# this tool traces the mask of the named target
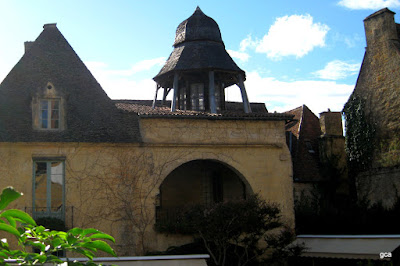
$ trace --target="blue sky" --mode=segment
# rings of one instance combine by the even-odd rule
[[[355,84],[366,46],[363,23],[364,18],[383,7],[387,7],[397,13],[400,9],[400,0],[322,0],[243,1],[227,0],[133,1],[94,1],[0,0],[0,82],[24,54],[24,41],[34,41],[47,23],[56,23],[59,29],[111,98],[116,99],[153,99],[155,84],[151,79],[156,75],[171,52],[177,26],[192,14],[198,5],[206,15],[213,18],[219,25],[225,46],[238,65],[247,72],[246,88],[251,102],[265,102],[268,110],[282,112],[305,104],[316,114],[328,109],[340,111],[353,89]],[[239,88],[227,88],[227,100],[240,100]]]

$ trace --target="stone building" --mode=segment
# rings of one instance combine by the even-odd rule
[[[356,173],[356,184],[359,199],[370,201],[371,204],[380,202],[386,207],[391,207],[398,196],[398,192],[400,188],[400,172],[398,168],[400,164],[400,141],[399,137],[400,131],[400,125],[399,121],[400,109],[399,87],[400,81],[400,25],[394,22],[394,12],[385,8],[370,15],[364,20],[364,24],[367,44],[363,61],[355,88],[344,108],[346,116],[348,143],[348,149],[350,153],[350,162],[354,161],[357,166]]]
[[[341,116],[341,112],[333,112],[329,110],[321,113],[319,119],[305,104],[285,113],[294,115],[293,120],[286,124],[286,134],[287,144],[291,153],[293,165],[294,195],[295,207],[300,208],[304,205],[310,206],[319,205],[322,200],[332,201],[344,195],[348,195],[348,185],[346,155]]]
[[[160,250],[192,241],[188,237],[165,235],[155,232],[154,227],[156,220],[165,217],[182,205],[198,203],[205,204],[232,199],[241,199],[256,192],[265,200],[279,204],[284,220],[290,225],[294,225],[292,173],[291,157],[285,141],[285,124],[294,117],[288,114],[268,113],[263,105],[248,103],[244,85],[245,74],[226,53],[218,25],[198,8],[191,17],[180,24],[177,30],[174,49],[165,66],[155,78],[157,91],[163,87],[164,95],[172,91],[174,96],[172,102],[157,99],[157,93],[154,101],[111,100],[68,43],[55,24],[46,24],[35,42],[25,42],[25,53],[0,85],[0,151],[1,187],[12,186],[25,194],[15,207],[27,210],[37,219],[52,217],[63,221],[67,227],[94,227],[113,235],[117,242],[115,247],[119,255],[142,254],[150,250]],[[243,103],[225,103],[224,91],[236,84],[241,88]],[[187,55],[196,56],[188,61]]]

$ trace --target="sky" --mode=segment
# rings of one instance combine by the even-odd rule
[[[197,6],[218,23],[226,49],[238,66],[246,72],[245,85],[250,102],[264,102],[270,112],[284,112],[305,104],[317,115],[325,110],[340,111],[354,88],[366,47],[363,20],[369,15],[382,8],[386,7],[395,12],[400,12],[400,0],[247,0],[176,0],[172,1],[140,0],[120,0],[106,1],[100,0],[70,1],[24,0],[0,0],[0,82],[4,78],[24,54],[24,41],[34,41],[43,29],[43,24],[56,23],[58,28],[95,77],[111,99],[153,99],[156,85],[152,78],[158,73],[172,51],[176,28],[183,21],[193,14]],[[233,86],[226,89],[226,101],[241,101],[239,88]],[[397,14],[395,20],[400,21]]]

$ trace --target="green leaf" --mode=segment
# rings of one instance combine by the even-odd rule
[[[82,234],[83,230],[80,228],[74,228],[70,230],[67,232],[75,236],[78,235]]]
[[[36,227],[34,231],[38,234],[44,233],[43,232],[47,229],[43,226],[40,226]]]
[[[52,246],[56,248],[62,244],[63,243],[65,242],[61,239],[62,238],[57,237],[51,240],[51,242]]]
[[[81,248],[77,248],[72,251],[79,253],[83,255],[91,260],[93,259],[94,255],[93,253],[87,250]]]
[[[75,244],[78,240],[74,235],[70,234],[68,234],[67,238],[67,242],[71,245]]]
[[[95,248],[99,250],[103,251],[114,256],[116,256],[116,254],[114,250],[105,242],[101,240],[96,240],[94,241],[85,243],[81,246],[89,248]]]
[[[1,250],[9,250],[9,245],[6,238],[4,238],[0,240],[0,246]]]
[[[43,263],[45,263],[47,259],[47,256],[43,254],[44,255],[41,255],[36,258],[38,261],[38,262]]]
[[[98,234],[94,234],[88,237],[91,239],[97,238],[98,239],[104,239],[112,241],[114,243],[115,243],[115,239],[111,236],[107,234],[103,233],[96,233]]]
[[[102,233],[98,230],[93,228],[87,228],[89,229],[84,229],[82,233],[83,237],[84,236],[88,234]]]
[[[0,230],[3,231],[10,233],[14,235],[19,238],[21,235],[19,231],[14,227],[10,225],[6,224],[0,224]]]
[[[5,217],[8,221],[10,225],[16,228],[17,227],[15,219],[9,216]]]
[[[34,247],[39,249],[40,251],[45,252],[45,250],[46,246],[42,243],[38,241],[34,241],[36,242],[31,242],[30,245],[32,245]]]
[[[52,237],[60,237],[58,238],[65,240],[63,241],[67,241],[68,234],[66,232],[60,231],[51,231],[50,234],[54,236]]]
[[[23,193],[18,192],[12,187],[8,187],[4,189],[3,190],[0,196],[0,210],[4,210],[11,202],[19,198],[22,194]]]
[[[11,209],[11,210],[4,211],[4,212],[0,214],[0,217],[11,217],[15,219],[17,219],[27,224],[29,224],[35,226],[36,226],[36,223],[30,215],[20,210],[15,209]]]

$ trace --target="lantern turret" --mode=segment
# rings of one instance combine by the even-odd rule
[[[243,101],[244,111],[247,113],[251,112],[250,105],[248,101],[246,91],[244,86],[245,72],[239,68],[227,52],[223,42],[218,24],[211,18],[207,16],[197,7],[192,16],[180,23],[176,31],[175,41],[173,45],[174,49],[165,64],[157,75],[153,78],[157,84],[156,92],[153,104],[154,108],[156,103],[158,90],[164,88],[163,101],[167,95],[173,88],[173,98],[171,104],[171,111],[177,110],[175,109],[201,111],[215,113],[225,110],[225,88],[237,83],[241,91]]]

